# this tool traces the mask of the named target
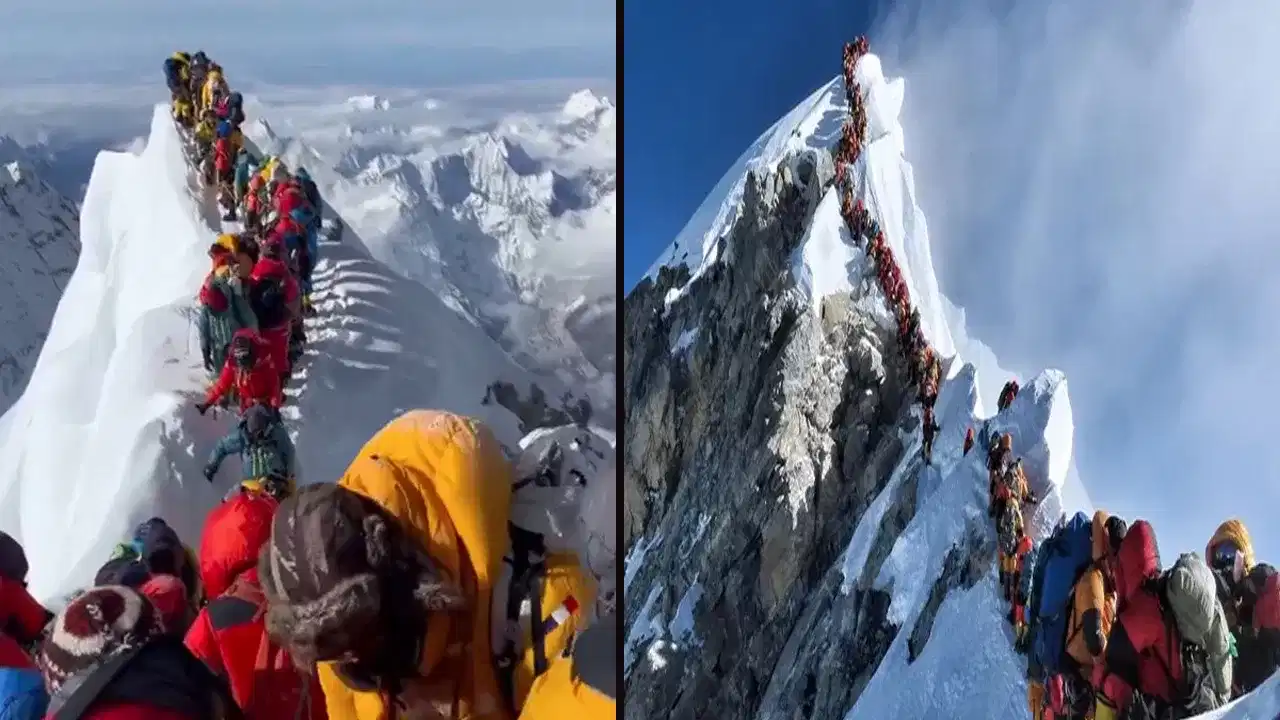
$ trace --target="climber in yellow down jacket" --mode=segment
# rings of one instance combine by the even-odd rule
[[[388,720],[415,717],[491,720],[616,717],[612,668],[607,683],[592,679],[608,664],[594,658],[600,641],[614,642],[608,619],[594,621],[589,632],[584,609],[594,606],[595,586],[572,552],[546,552],[542,563],[537,562],[540,540],[510,522],[514,474],[496,439],[482,423],[445,412],[416,410],[395,419],[368,441],[337,483],[308,485],[280,505],[258,567],[268,604],[267,629],[303,669],[316,662],[330,720]],[[508,621],[523,607],[531,607],[535,622]],[[572,654],[564,653],[576,635]]]

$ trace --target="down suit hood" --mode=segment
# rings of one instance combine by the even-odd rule
[[[492,431],[477,421],[442,411],[414,410],[394,420],[368,440],[332,491],[303,491],[283,503],[273,525],[272,537],[260,560],[259,571],[269,601],[268,626],[274,637],[314,637],[316,631],[301,626],[319,616],[338,612],[369,616],[360,606],[379,596],[381,585],[364,580],[384,550],[372,547],[409,543],[429,559],[430,573],[456,594],[456,602],[420,588],[414,590],[426,627],[419,645],[417,677],[406,679],[398,697],[410,713],[429,710],[446,717],[480,720],[509,720],[514,716],[503,703],[491,648],[491,607],[508,548],[513,471]],[[319,676],[331,720],[382,720],[388,716],[385,694],[348,686],[334,662],[326,662],[314,643],[309,649],[319,657]],[[569,584],[583,605],[594,601],[594,590],[577,567],[571,583],[555,572],[548,558],[547,587]],[[308,503],[317,515],[326,513],[355,528],[335,530],[352,538],[339,543],[332,534],[318,540],[315,519],[306,517]],[[565,647],[575,622],[570,618],[563,633],[546,636],[546,658],[555,658]],[[324,596],[342,592],[348,598],[338,607],[320,607]],[[518,683],[517,707],[523,704],[532,676]],[[559,600],[547,596],[543,595],[542,612],[549,613]],[[394,540],[385,543],[379,537],[387,532]],[[298,540],[297,536],[308,533],[314,538]],[[385,518],[396,527],[382,528]]]

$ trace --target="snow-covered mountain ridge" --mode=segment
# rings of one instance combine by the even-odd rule
[[[10,161],[0,166],[0,244],[4,249],[4,258],[0,263],[0,326],[5,330],[0,336],[0,414],[9,409],[25,388],[45,338],[56,306],[72,274],[80,249],[78,211],[75,204],[38,176],[33,168],[24,162]],[[8,147],[0,137],[0,153]]]
[[[210,449],[234,419],[227,414],[199,416],[192,406],[206,384],[193,319],[196,292],[208,267],[207,247],[222,229],[212,197],[194,181],[166,105],[155,107],[148,143],[139,154],[103,152],[98,157],[81,214],[81,253],[57,309],[25,392],[0,420],[0,527],[23,543],[31,562],[31,589],[40,599],[53,599],[90,581],[114,544],[140,521],[160,514],[185,538],[197,538],[204,516],[237,477],[229,462],[211,485],[199,472]],[[567,391],[561,384],[536,379],[485,333],[420,284],[404,279],[371,256],[350,231],[328,212],[315,276],[316,317],[307,319],[308,348],[295,373],[284,415],[298,448],[300,482],[329,481],[339,476],[364,441],[391,418],[414,407],[440,407],[484,419],[509,449],[534,425],[567,419],[557,402]],[[527,396],[538,381],[549,399],[541,406]],[[503,388],[514,388],[514,398],[491,398]],[[53,531],[74,526],[74,534]]]
[[[986,514],[987,476],[981,453],[962,454],[964,429],[1011,433],[1041,503],[1028,523],[1039,538],[1061,513],[1090,507],[1071,466],[1073,423],[1066,377],[1053,369],[1029,379],[1010,409],[993,416],[995,396],[1007,376],[989,350],[966,334],[962,315],[938,289],[899,116],[906,85],[883,77],[878,57],[867,55],[854,73],[869,116],[866,141],[852,171],[856,193],[885,233],[931,345],[947,359],[935,412],[941,428],[930,467],[920,460],[920,412],[913,405],[895,327],[863,247],[854,241],[841,217],[832,154],[849,110],[840,78],[824,85],[761,136],[727,173],[642,282],[627,296],[624,317],[624,508],[627,714],[638,717],[853,718],[1025,717],[1025,662],[1015,652],[996,582],[994,531]],[[1215,717],[1273,717],[1280,706],[1276,678]]]
[[[267,152],[283,155],[290,164],[306,166],[326,196],[373,255],[405,277],[425,285],[500,341],[522,364],[567,386],[585,389],[602,425],[614,426],[616,275],[616,109],[608,99],[580,90],[553,113],[508,115],[500,120],[440,128],[423,118],[423,110],[386,96],[352,97],[342,118],[310,126],[250,120],[245,132]],[[270,107],[249,114],[272,116]]]

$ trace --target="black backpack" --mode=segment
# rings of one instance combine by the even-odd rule
[[[250,293],[250,303],[258,322],[260,328],[269,329],[278,327],[288,321],[288,310],[283,283],[278,277],[271,276],[254,283]]]
[[[1018,508],[1011,499],[1001,511],[998,520],[998,538],[1000,549],[1006,556],[1015,555],[1019,539],[1017,534],[1018,518]]]
[[[1180,658],[1183,671],[1182,684],[1175,686],[1175,701],[1173,704],[1174,718],[1189,718],[1220,708],[1221,704],[1215,690],[1208,652],[1201,647],[1189,642],[1180,640]]]
[[[1207,713],[1222,706],[1215,689],[1209,654],[1206,649],[1181,637],[1170,601],[1165,593],[1171,569],[1165,571],[1153,583],[1158,595],[1170,647],[1168,655],[1172,656],[1175,649],[1172,644],[1177,643],[1176,651],[1183,671],[1181,681],[1175,681],[1169,668],[1163,667],[1172,691],[1173,701],[1167,705],[1154,698],[1149,704],[1157,706],[1159,720],[1179,720]]]

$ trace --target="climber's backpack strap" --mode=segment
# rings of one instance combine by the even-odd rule
[[[509,708],[513,713],[517,712],[515,692],[515,669],[520,662],[523,649],[517,642],[521,635],[520,610],[526,598],[530,605],[532,648],[534,655],[534,677],[541,675],[547,668],[545,648],[545,629],[542,620],[541,598],[546,569],[546,551],[542,536],[509,523],[508,527],[511,543],[511,556],[503,560],[511,565],[511,578],[505,605],[506,634],[502,649],[495,658],[500,689]]]

